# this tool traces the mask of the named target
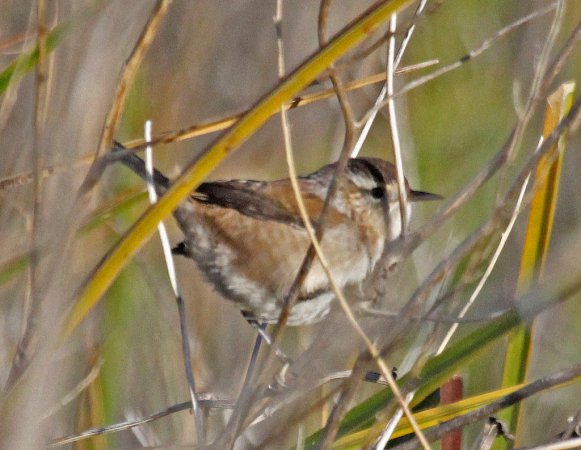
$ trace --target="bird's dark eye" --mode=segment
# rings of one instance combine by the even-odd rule
[[[370,192],[372,197],[376,199],[381,199],[384,195],[384,189],[381,187],[376,187],[370,190]]]

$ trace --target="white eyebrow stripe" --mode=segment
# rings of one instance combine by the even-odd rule
[[[356,186],[362,189],[370,190],[376,187],[380,187],[381,185],[377,183],[374,179],[368,176],[365,176],[359,173],[353,173],[352,171],[352,175],[350,178]]]

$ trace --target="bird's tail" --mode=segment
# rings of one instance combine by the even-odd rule
[[[135,173],[143,179],[147,181],[147,174],[145,161],[134,153],[129,151],[121,143],[114,142],[112,151],[116,154],[116,158]],[[182,205],[176,208],[174,215],[182,230],[187,230],[194,216],[191,213],[190,209]],[[153,169],[153,180],[156,191],[161,194],[168,190],[171,184],[170,180],[157,169]],[[188,249],[186,242],[184,241],[172,249],[173,254],[191,257],[191,253]]]
[[[132,152],[128,152],[126,148],[121,144],[115,141],[113,147],[113,152],[119,152],[119,160],[126,166],[143,179],[147,181],[147,175],[145,161]],[[162,194],[164,192],[170,187],[171,183],[169,179],[155,168],[153,171],[153,181],[157,191]]]

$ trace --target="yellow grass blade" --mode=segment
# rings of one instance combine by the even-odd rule
[[[414,414],[414,417],[422,430],[435,426],[443,422],[457,417],[470,412],[476,409],[491,403],[496,400],[517,390],[525,385],[517,385],[467,398],[452,404],[440,406],[422,411]],[[405,416],[395,429],[391,439],[394,439],[409,434],[413,432]],[[364,438],[367,439],[368,429],[348,436],[336,442],[337,449],[345,444],[353,445],[355,440]]]
[[[517,284],[517,293],[521,293],[529,290],[541,279],[549,245],[557,198],[562,160],[565,142],[563,137],[545,158],[541,159],[535,173],[534,189],[535,193],[531,204]],[[531,326],[521,326],[510,336],[506,354],[503,376],[503,387],[510,387],[525,380],[531,352]],[[574,83],[564,83],[548,98],[543,133],[544,137],[549,136],[560,120],[568,111],[572,103],[573,97]],[[516,435],[518,426],[519,405],[517,404],[502,412],[498,417],[506,423],[510,431]],[[503,440],[498,440],[495,449],[503,449],[508,448],[507,442]],[[555,152],[559,152],[557,158],[550,162],[550,158]]]
[[[519,384],[470,397],[448,405],[443,405],[418,412],[413,415],[419,427],[424,430],[461,416],[488,405],[524,387],[526,384]],[[352,433],[336,441],[332,448],[337,449],[360,448],[363,443],[369,440],[369,433],[371,429],[366,429]],[[405,417],[404,417],[395,429],[391,439],[393,439],[412,434],[413,430]],[[579,382],[579,377],[577,377],[552,387],[552,389],[563,388]]]

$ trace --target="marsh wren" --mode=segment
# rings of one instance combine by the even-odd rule
[[[174,215],[185,237],[184,241],[176,247],[175,252],[192,258],[205,276],[224,297],[236,303],[245,316],[263,322],[274,322],[278,319],[283,301],[291,286],[310,243],[288,178],[271,182],[247,180],[216,181],[203,183],[175,210]],[[385,244],[401,234],[401,222],[395,166],[378,158],[354,158],[349,161],[327,214],[321,244],[335,278],[341,288],[362,282],[381,257]],[[329,311],[333,297],[328,280],[316,258],[300,290],[298,302],[290,312],[288,325],[310,324],[321,320]],[[323,206],[336,166],[334,162],[311,174],[299,178],[299,183],[310,218],[315,225]],[[405,209],[409,218],[412,202],[439,199],[437,195],[410,189],[405,179],[408,203]],[[135,154],[127,154],[121,161],[145,179],[145,163]],[[162,194],[172,183],[157,170],[153,178],[157,189]]]

